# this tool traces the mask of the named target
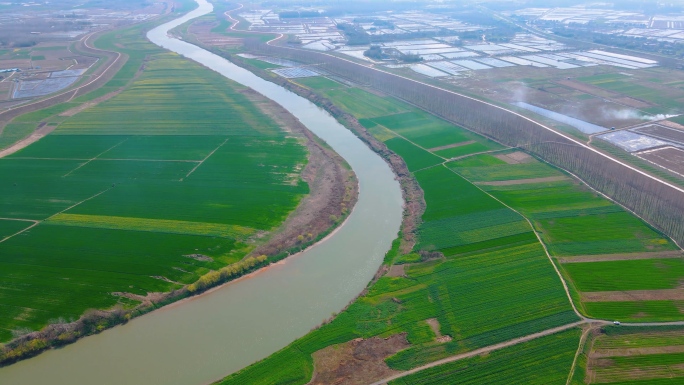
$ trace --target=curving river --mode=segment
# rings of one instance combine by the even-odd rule
[[[376,271],[399,229],[402,215],[402,199],[399,185],[387,164],[330,115],[307,100],[264,80],[216,55],[190,44],[167,37],[167,31],[192,19],[210,12],[214,8],[204,0],[197,0],[200,7],[180,18],[149,31],[148,38],[156,44],[183,55],[237,82],[250,87],[283,106],[346,159],[356,173],[360,184],[359,200],[349,218],[331,237],[300,254],[263,270],[253,276],[233,282],[206,294],[171,305],[95,336],[91,336],[61,349],[49,351],[31,359],[0,369],[0,384],[103,385],[204,385],[246,366],[282,348],[342,308],[365,287]]]

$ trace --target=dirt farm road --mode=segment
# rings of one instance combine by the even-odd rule
[[[370,384],[368,385],[382,385],[386,384],[390,381],[410,375],[431,368],[445,364],[473,357],[519,344],[574,328],[580,326],[589,324],[592,325],[611,325],[611,321],[588,319],[585,318],[581,321],[565,325],[514,339],[504,342],[448,357],[392,376]],[[677,321],[673,322],[634,323],[622,323],[621,326],[630,327],[667,326],[684,326],[684,321]]]
[[[474,350],[469,352],[463,353],[435,361],[425,365],[403,372],[373,383],[369,385],[382,385],[387,383],[390,381],[410,375],[430,368],[457,361],[469,358],[526,342],[542,337],[550,335],[576,327],[587,323],[587,321],[581,321],[539,332],[497,344]],[[608,324],[608,322],[603,321],[603,323]]]

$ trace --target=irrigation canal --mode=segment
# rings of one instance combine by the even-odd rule
[[[95,336],[91,336],[58,350],[49,351],[31,359],[0,369],[0,384],[25,385],[43,384],[62,385],[84,384],[113,385],[204,385],[242,368],[282,348],[340,310],[364,288],[375,273],[398,231],[402,215],[402,199],[399,185],[387,164],[326,112],[308,101],[272,83],[266,81],[216,55],[185,42],[166,36],[169,30],[212,11],[212,6],[204,0],[196,0],[200,7],[186,15],[156,28],[148,33],[148,38],[157,45],[176,52],[255,90],[283,106],[346,159],[356,173],[360,184],[360,194],[355,209],[341,228],[326,240],[300,254],[268,268],[251,277],[231,283],[209,293],[171,305]]]

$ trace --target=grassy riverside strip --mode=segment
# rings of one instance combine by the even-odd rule
[[[368,383],[386,376],[394,370],[405,370],[474,349],[576,320],[569,307],[551,267],[533,231],[537,231],[553,256],[585,254],[604,254],[622,240],[637,237],[622,247],[629,253],[675,250],[676,246],[659,232],[557,169],[515,149],[509,149],[435,118],[407,104],[328,79],[316,78],[285,80],[254,66],[240,57],[230,56],[233,61],[266,79],[287,87],[324,107],[374,147],[379,149],[378,140],[402,156],[408,165],[432,152],[437,158],[446,146],[457,149],[475,142],[485,146],[457,153],[453,162],[443,158],[411,173],[423,189],[427,206],[420,226],[414,235],[418,240],[413,252],[392,251],[388,254],[386,274],[370,285],[367,292],[329,323],[262,361],[254,364],[218,382],[222,384],[253,383],[330,383],[345,375],[348,383]],[[387,346],[377,351],[381,362],[365,363],[342,353],[366,344]],[[515,311],[543,307],[556,315],[535,314],[528,322],[516,323]],[[553,375],[565,382],[578,343],[574,337],[567,367]],[[573,299],[583,313],[587,312],[573,283],[568,281]],[[357,104],[381,106],[378,113],[368,108],[354,109]],[[602,226],[604,221],[627,224],[624,228]],[[349,371],[365,372],[366,377],[356,379]],[[398,138],[409,146],[392,146],[393,140]],[[502,325],[494,332],[482,331],[497,323]],[[506,300],[505,295],[515,293],[515,299]],[[405,339],[403,345],[397,342],[398,335]],[[525,219],[529,219],[535,229],[530,228]],[[534,274],[534,266],[539,266],[539,274]],[[467,143],[462,146],[450,146],[455,143]],[[517,210],[511,211],[501,201]],[[563,226],[552,226],[564,220]],[[548,305],[557,300],[557,307]],[[569,275],[561,268],[567,281]]]
[[[358,188],[353,174],[344,161],[285,110],[256,93],[194,63],[156,47],[144,39],[145,25],[107,33],[100,43],[127,52],[131,64],[137,57],[144,66],[127,66],[114,77],[112,88],[121,89],[115,96],[63,118],[49,137],[0,160],[0,196],[0,235],[0,341],[5,342],[0,351],[0,363],[7,364],[103,330],[177,300],[190,296],[296,253],[326,236],[345,219],[355,202]],[[43,115],[50,116],[73,107],[57,105]]]

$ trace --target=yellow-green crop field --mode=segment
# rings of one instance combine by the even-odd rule
[[[61,213],[47,219],[44,224],[55,224],[65,226],[88,227],[110,229],[125,229],[129,230],[196,235],[203,235],[243,240],[255,233],[255,230],[250,228],[236,225],[215,223],[206,223],[170,220],[92,215],[82,215]]]

